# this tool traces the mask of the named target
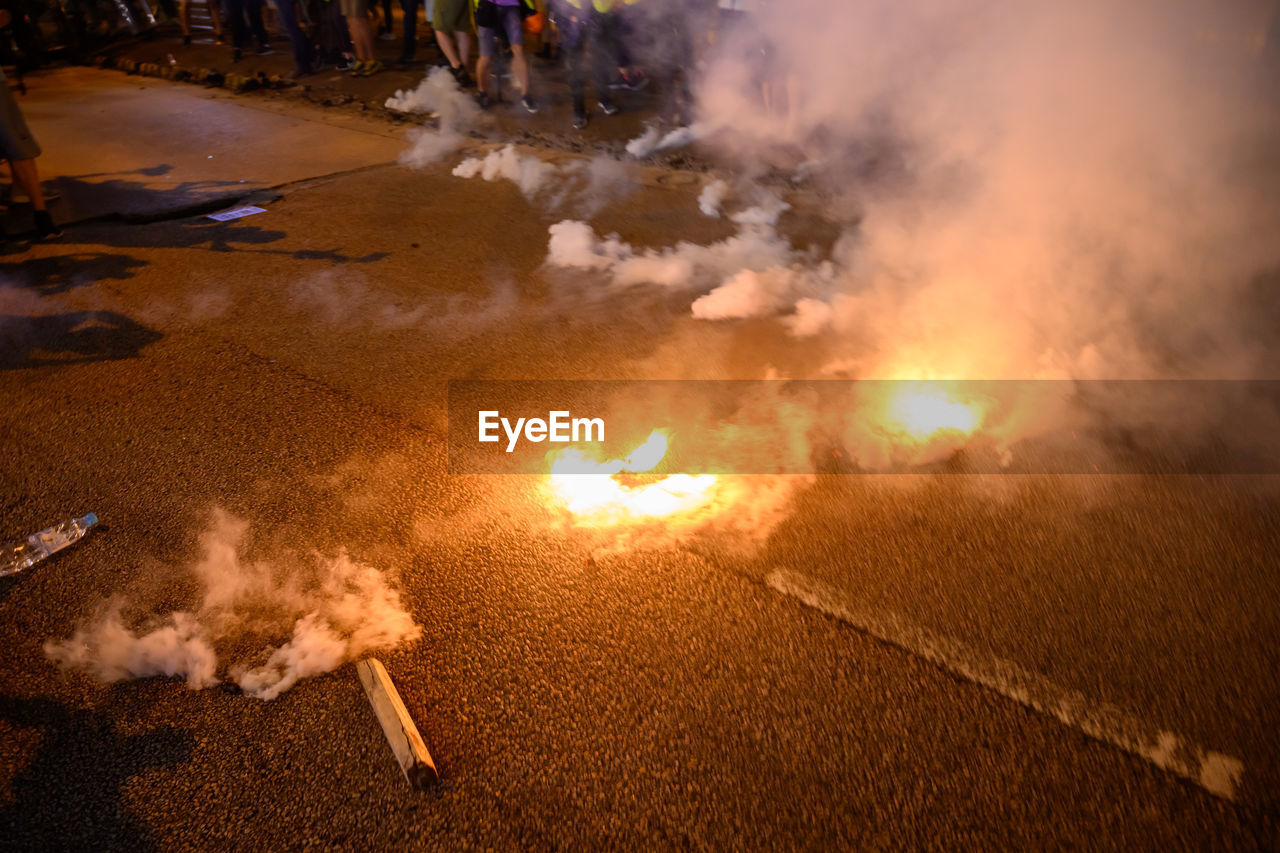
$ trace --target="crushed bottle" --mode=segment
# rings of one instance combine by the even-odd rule
[[[4,547],[0,555],[0,578],[21,571],[59,551],[81,538],[99,521],[95,513],[88,513],[82,517],[70,519],[31,535],[24,541]]]

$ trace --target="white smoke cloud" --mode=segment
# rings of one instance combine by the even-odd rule
[[[699,210],[706,216],[713,217],[720,217],[720,208],[730,188],[728,183],[721,179],[715,179],[706,185],[701,192],[698,199]]]
[[[732,279],[739,273],[783,270],[810,257],[807,253],[798,251],[769,224],[777,217],[757,209],[742,219],[737,234],[706,246],[683,241],[667,249],[636,249],[615,235],[599,238],[589,224],[573,220],[565,220],[550,226],[547,264],[554,267],[596,271],[605,275],[616,288],[652,284],[667,288],[712,291],[723,286],[739,292],[752,286]],[[795,283],[794,278],[777,271],[770,280],[788,288]]]
[[[1266,4],[1211,4],[1200,0],[997,4],[960,0],[836,4],[802,0],[791,4],[759,4],[700,77],[699,104],[702,142],[745,163],[791,162],[832,199],[828,211],[843,218],[845,233],[824,270],[810,264],[811,282],[787,285],[793,301],[748,276],[735,280],[732,315],[774,312],[795,335],[826,340],[826,363],[857,376],[1254,376],[1273,361],[1264,342],[1238,334],[1257,275],[1280,268],[1280,216],[1273,202],[1280,187],[1275,161],[1276,113],[1259,87],[1262,65],[1250,51],[1250,38],[1266,26]],[[767,43],[769,62],[748,61],[745,46]]]
[[[400,155],[399,162],[412,168],[422,168],[439,161],[464,144],[467,132],[475,125],[479,115],[479,107],[467,94],[461,91],[448,68],[436,66],[414,91],[399,90],[386,101],[387,108],[401,112],[430,115],[436,119],[437,128],[424,127],[411,130],[408,135],[411,147]]]
[[[679,127],[665,133],[656,125],[649,125],[641,136],[629,141],[624,148],[634,158],[644,158],[661,151],[686,146],[706,135],[710,128],[701,122],[687,126]]]
[[[354,562],[344,551],[328,557],[313,553],[305,562],[248,562],[239,555],[250,526],[246,522],[215,509],[211,527],[201,536],[202,556],[191,569],[201,591],[196,607],[126,625],[123,600],[111,602],[96,619],[79,627],[69,639],[45,643],[45,652],[64,669],[84,671],[105,682],[159,675],[185,678],[190,689],[204,689],[228,676],[249,695],[269,701],[302,679],[329,671],[368,652],[391,648],[417,639],[422,633],[381,571]],[[240,649],[255,643],[266,650],[259,656],[244,657]],[[219,665],[230,657],[223,676]]]
[[[589,159],[577,159],[558,164],[544,161],[537,156],[521,153],[511,144],[481,156],[464,159],[453,171],[454,176],[470,179],[478,177],[486,181],[508,180],[516,185],[528,201],[549,210],[570,208],[584,216],[591,216],[607,203],[621,199],[630,191],[634,183],[631,168],[612,158],[600,156]]]
[[[467,158],[454,168],[453,175],[464,178],[480,177],[486,181],[492,182],[501,178],[514,182],[527,199],[531,199],[544,189],[556,173],[554,166],[534,156],[521,155],[511,144],[487,154],[484,158]]]

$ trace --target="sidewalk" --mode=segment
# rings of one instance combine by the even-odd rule
[[[415,61],[402,69],[395,68],[402,51],[402,19],[395,17],[395,40],[375,40],[377,57],[386,69],[372,77],[355,77],[329,66],[294,83],[287,78],[294,65],[288,38],[272,37],[273,56],[258,56],[249,48],[241,60],[233,61],[231,45],[215,45],[209,33],[186,46],[176,25],[161,25],[147,37],[104,50],[94,62],[99,67],[227,89],[248,96],[295,97],[331,108],[356,110],[397,123],[420,123],[424,117],[399,114],[384,107],[387,99],[399,90],[414,90],[434,65],[447,64],[436,44],[431,29],[419,23]],[[592,113],[589,127],[581,131],[572,129],[569,93],[561,61],[533,58],[531,62],[532,87],[540,112],[531,115],[519,104],[520,92],[513,80],[503,80],[501,102],[489,107],[481,136],[576,150],[602,148],[620,155],[626,142],[644,132],[646,122],[657,121],[660,96],[655,85],[638,92],[612,90],[610,94],[623,112],[607,118],[596,109],[594,92],[588,87],[588,110]],[[475,51],[474,38],[469,72],[474,72]]]

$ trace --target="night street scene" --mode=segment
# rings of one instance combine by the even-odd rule
[[[1280,3],[1275,0],[399,0],[0,0],[0,448],[0,850],[1280,850]]]

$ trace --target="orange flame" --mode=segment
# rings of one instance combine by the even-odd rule
[[[943,387],[929,383],[910,383],[902,386],[895,387],[884,406],[884,426],[888,432],[904,435],[917,442],[925,442],[942,432],[966,436],[972,435],[981,425],[986,413],[986,405],[979,401],[963,401]]]
[[[667,455],[668,439],[665,430],[654,430],[646,440],[623,459],[598,461],[576,447],[560,451],[551,456],[550,486],[556,499],[583,524],[602,526],[660,518],[699,509],[712,500],[717,479],[714,475],[673,474],[652,481],[630,484],[620,475],[644,473],[654,468]]]

